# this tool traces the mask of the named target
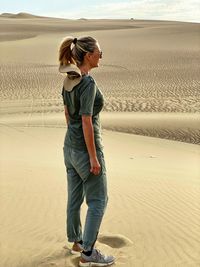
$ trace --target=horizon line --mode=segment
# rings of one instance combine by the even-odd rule
[[[4,17],[4,14],[13,15],[17,16],[18,15],[23,14],[38,17],[43,18],[41,17],[48,18],[62,19],[71,20],[107,20],[131,20],[140,21],[138,20],[147,21],[162,21],[175,22],[192,23],[200,23],[200,21],[192,21],[180,20],[172,19],[174,20],[166,19],[156,19],[138,18],[131,17],[125,18],[114,18],[110,17],[100,18],[89,18],[85,17],[73,18],[68,18],[60,16],[61,17],[57,16],[50,15],[52,16],[44,15],[39,15],[21,11],[21,12],[16,13],[8,12],[4,12],[0,14],[1,17]],[[23,18],[26,19],[28,18]],[[9,18],[8,16],[7,18]]]

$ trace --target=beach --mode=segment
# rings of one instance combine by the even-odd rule
[[[100,116],[102,125],[102,134],[108,179],[109,201],[97,242],[97,248],[116,257],[115,267],[187,267],[200,265],[199,249],[200,245],[200,200],[200,82],[199,76],[200,46],[200,24],[169,21],[121,20],[68,20],[52,18],[38,17],[21,14],[20,16],[0,15],[0,77],[1,115],[0,146],[1,150],[0,161],[1,178],[0,183],[1,220],[0,267],[45,267],[54,266],[73,267],[78,266],[79,257],[70,255],[71,244],[66,240],[66,208],[67,190],[66,173],[63,156],[63,142],[67,130],[64,114],[61,94],[64,77],[58,71],[58,47],[65,36],[77,36],[91,35],[99,41],[103,54],[100,66],[91,73],[105,97],[105,106]],[[83,226],[87,207],[84,202],[82,213]]]

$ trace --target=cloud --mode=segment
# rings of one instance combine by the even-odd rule
[[[58,6],[55,1],[50,1],[46,4],[47,1],[36,0],[28,4],[26,0],[20,0],[16,1],[12,0],[12,4],[8,1],[3,1],[4,4],[1,7],[2,12],[20,12],[22,11],[32,13],[38,15],[75,19],[83,17],[88,18],[106,18],[127,19],[132,17],[136,19],[143,19],[172,20],[183,21],[200,22],[200,15],[199,0],[123,0],[100,0],[75,0],[70,3],[65,0],[59,0]]]
[[[193,21],[200,22],[200,15],[199,0],[176,0],[178,1],[170,0],[136,0],[134,1],[121,2],[115,3],[117,2],[111,2],[99,4],[95,5],[91,13],[92,17],[99,16],[103,18],[109,18],[107,17],[116,18],[126,18],[133,17],[137,19],[155,19],[172,20],[189,21]]]

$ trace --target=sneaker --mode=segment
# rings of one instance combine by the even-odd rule
[[[83,248],[81,244],[79,243],[74,242],[74,243],[71,250],[70,249],[71,254],[76,255],[80,255],[80,254],[83,250]]]
[[[87,256],[83,253],[81,253],[81,258],[79,264],[80,267],[84,267],[101,266],[108,266],[113,264],[115,259],[114,258],[113,256],[107,256],[102,254],[99,250],[95,249],[93,249],[91,256]]]

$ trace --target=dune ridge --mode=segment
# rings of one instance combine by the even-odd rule
[[[102,128],[108,130],[132,134],[160,138],[177,141],[194,144],[200,144],[200,118],[199,114],[181,113],[173,113],[169,114],[163,113],[144,113],[140,112],[135,113],[119,112],[102,112],[101,119]],[[62,128],[66,128],[66,125],[63,111],[58,113],[52,112],[48,112],[44,108],[44,112],[36,112],[30,113],[30,106],[27,106],[27,112],[24,112],[24,107],[17,115],[16,111],[16,105],[11,114],[4,114],[4,117],[0,121],[1,125],[8,125],[11,127],[22,127],[20,126],[29,127]]]
[[[138,24],[127,20],[88,20],[76,20],[56,18],[48,17],[41,17],[28,14],[24,13],[20,13],[16,15],[11,14],[6,16],[7,15],[0,15],[0,31],[1,33],[0,38],[0,42],[12,41],[17,40],[23,39],[24,34],[27,34],[27,37],[29,37],[29,33],[33,34],[37,36],[42,34],[53,33],[57,34],[60,33],[64,34],[68,33],[81,32],[85,32],[86,28],[89,31],[112,30],[125,29],[135,29],[139,28],[144,26],[136,25]],[[148,23],[144,23],[145,27],[148,27]]]
[[[4,13],[0,14],[0,17],[13,18],[17,18],[24,19],[28,18],[26,19],[31,18],[47,18],[43,16],[39,16],[24,12],[21,12],[16,14],[12,13]]]

